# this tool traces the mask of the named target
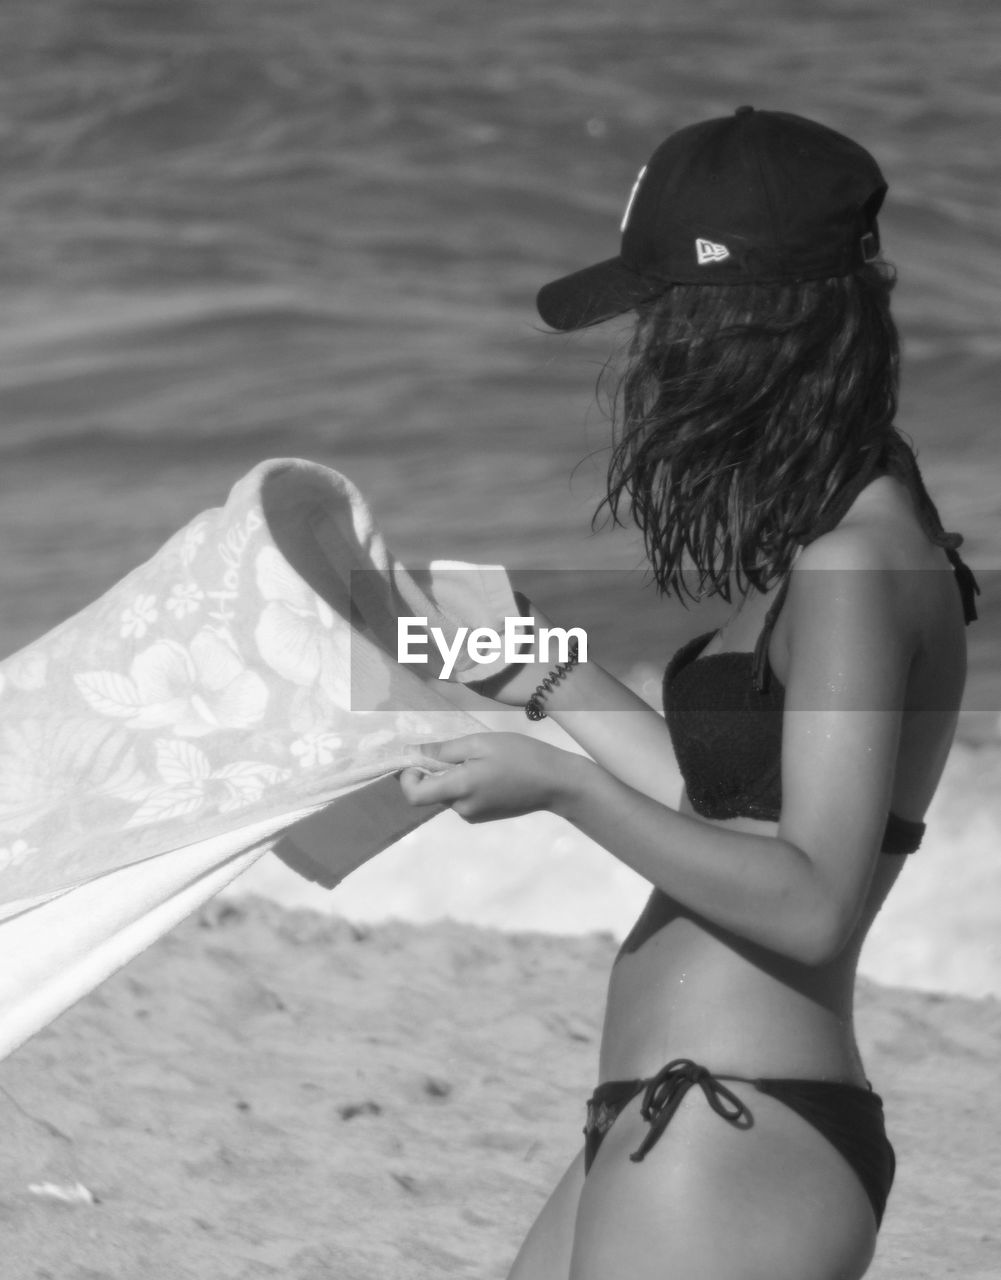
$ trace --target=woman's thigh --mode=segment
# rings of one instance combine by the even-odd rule
[[[570,1265],[578,1203],[584,1183],[584,1161],[582,1151],[570,1165],[550,1196],[530,1230],[516,1258],[507,1280],[569,1280]]]
[[[569,1280],[777,1280],[858,1280],[870,1262],[875,1244],[875,1222],[867,1196],[853,1171],[822,1135],[778,1100],[761,1095],[749,1086],[741,1091],[755,1119],[749,1129],[736,1129],[711,1110],[699,1088],[691,1089],[656,1145],[639,1164],[628,1160],[648,1130],[639,1113],[639,1098],[629,1105],[607,1134],[580,1196]]]

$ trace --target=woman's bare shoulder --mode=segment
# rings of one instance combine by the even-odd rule
[[[889,475],[876,481],[863,493],[840,524],[805,547],[795,563],[791,589],[799,576],[799,594],[816,598],[816,590],[821,587],[847,598],[878,600],[888,607],[888,614],[901,629],[925,636],[930,624],[957,600],[956,578],[944,550],[929,537],[906,487]],[[804,592],[806,582],[812,582],[814,591]],[[806,577],[815,573],[825,575],[818,578]]]
[[[943,549],[928,536],[904,487],[889,479],[878,501],[858,504],[841,524],[803,549],[791,576],[786,641],[794,644],[796,631],[816,630],[817,619],[826,615],[832,634],[844,612],[856,613],[873,646],[895,650],[908,669],[906,702],[910,712],[936,709],[935,720],[948,719],[958,711],[966,678],[966,641],[962,599],[953,568]]]

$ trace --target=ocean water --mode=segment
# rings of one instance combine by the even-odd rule
[[[588,531],[607,456],[607,425],[593,398],[596,375],[621,334],[612,327],[569,339],[542,333],[531,302],[545,279],[615,252],[620,211],[637,169],[666,131],[746,102],[813,115],[857,137],[878,155],[892,188],[882,223],[884,246],[901,273],[897,301],[906,359],[901,422],[915,442],[947,527],[961,530],[983,588],[959,744],[940,794],[941,876],[969,891],[944,920],[934,882],[904,901],[917,939],[908,954],[888,941],[880,973],[932,986],[974,915],[992,930],[1001,920],[998,870],[1001,536],[996,407],[1001,393],[1001,222],[996,178],[1001,99],[1001,12],[985,0],[904,4],[635,0],[614,11],[591,0],[516,0],[475,10],[459,0],[281,0],[3,0],[0,32],[0,653],[10,653],[95,597],[264,456],[305,456],[347,472],[369,496],[389,540],[421,562],[436,556],[506,562],[529,591],[538,569],[566,570],[554,613],[583,610],[603,661],[642,684],[678,641],[708,625],[706,616],[658,602],[642,581],[635,537]],[[574,912],[554,905],[580,871],[568,852],[561,872],[504,889],[483,869],[450,876],[467,887],[447,909],[510,926],[621,928],[619,907],[603,918],[573,894]],[[995,954],[951,965],[949,983],[1001,990]],[[592,619],[585,570],[615,570],[615,609]],[[418,915],[432,908],[417,858],[399,872],[414,883],[398,910]],[[377,912],[386,888],[374,884],[355,912]],[[592,907],[608,900],[607,882],[595,873]],[[461,852],[466,831],[435,840]]]

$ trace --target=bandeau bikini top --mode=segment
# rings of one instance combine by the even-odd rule
[[[781,751],[785,690],[767,663],[770,637],[790,583],[787,573],[768,612],[754,651],[701,654],[716,632],[698,636],[681,647],[670,660],[664,676],[664,713],[691,807],[704,818],[721,820],[744,817],[778,822],[781,810]],[[837,495],[824,514],[822,523],[802,545],[835,527],[883,462],[882,473],[892,472],[908,486],[926,534],[946,550],[956,575],[967,623],[977,618],[974,597],[980,591],[973,574],[958,556],[959,534],[946,534],[920,480],[914,456],[905,448],[875,457]],[[884,853],[911,853],[919,847],[926,826],[890,812],[881,848]]]

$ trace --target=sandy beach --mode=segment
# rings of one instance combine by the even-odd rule
[[[867,956],[882,984],[860,984],[857,1028],[868,1072],[885,1101],[899,1169],[870,1276],[875,1280],[996,1280],[1001,1274],[1001,859],[1001,663],[997,406],[1001,393],[1001,224],[996,213],[1001,6],[980,1],[868,5],[634,0],[630,6],[515,2],[471,9],[458,0],[117,3],[113,0],[8,0],[0,6],[3,183],[0,189],[0,460],[0,655],[13,654],[98,597],[266,457],[302,457],[342,470],[366,494],[390,545],[416,566],[438,558],[505,563],[553,618],[587,623],[616,673],[659,698],[660,674],[676,644],[720,622],[663,603],[634,580],[641,557],[632,531],[590,533],[611,439],[595,383],[618,338],[603,329],[569,339],[541,333],[533,301],[540,283],[610,253],[636,169],[668,130],[748,104],[803,113],[857,137],[878,156],[891,185],[881,235],[901,280],[894,300],[905,352],[900,424],[917,445],[929,488],[983,586],[961,726],[923,846],[875,926]],[[360,924],[263,899],[218,898],[0,1064],[0,1280],[502,1280],[537,1210],[580,1142],[584,1101],[595,1082],[601,1008],[615,944],[611,933],[557,937],[556,925],[598,929],[629,902],[628,869],[548,819],[532,828],[429,825],[352,877],[337,900],[410,918],[410,923]],[[427,923],[464,905],[476,923]]]
[[[154,1280],[449,1278],[501,1280],[535,1212],[578,1145],[583,1101],[593,1084],[604,986],[616,946],[611,936],[510,935],[459,924],[362,926],[250,898],[212,902],[0,1065],[0,1216],[4,1280],[97,1280],[144,1275]],[[859,1036],[870,1075],[885,1100],[900,1168],[870,1276],[877,1280],[987,1280],[998,1275],[1001,1103],[995,1080],[1001,1051],[1001,1001],[924,994],[862,983],[858,1003]]]

